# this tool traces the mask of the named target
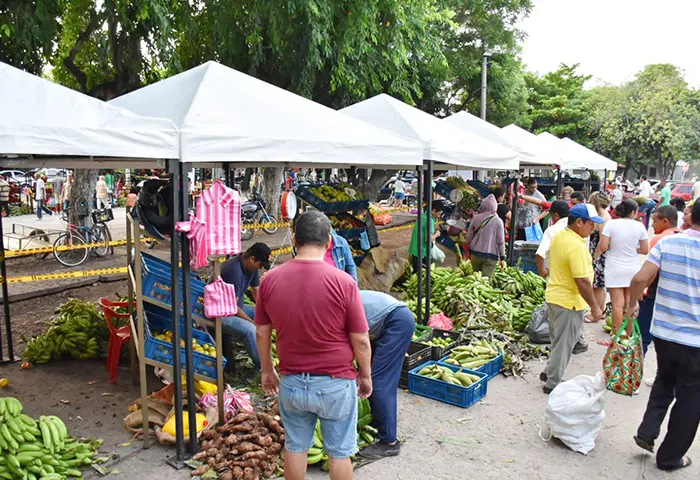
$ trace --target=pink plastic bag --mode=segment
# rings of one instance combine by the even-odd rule
[[[432,314],[428,322],[428,327],[435,328],[443,330],[453,330],[454,325],[450,318],[449,318],[442,313],[437,314]]]

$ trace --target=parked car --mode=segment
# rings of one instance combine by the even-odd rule
[[[684,201],[689,202],[692,200],[692,195],[694,183],[680,183],[675,186],[671,193],[673,199],[677,197],[683,198]]]
[[[20,185],[27,184],[31,179],[28,174],[23,171],[17,170],[4,170],[0,172],[0,174],[7,177],[9,183],[16,183]]]

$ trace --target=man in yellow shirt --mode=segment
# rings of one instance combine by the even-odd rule
[[[570,208],[567,228],[552,238],[549,255],[549,271],[550,275],[545,296],[548,307],[551,344],[550,358],[539,378],[546,383],[542,390],[548,394],[562,381],[574,347],[581,335],[585,312],[589,305],[594,321],[602,318],[603,313],[594,296],[592,286],[593,274],[592,259],[586,241],[596,223],[600,224],[604,222],[592,205],[580,204]]]

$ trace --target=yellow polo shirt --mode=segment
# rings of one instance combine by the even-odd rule
[[[567,309],[580,311],[588,308],[588,304],[580,294],[574,278],[588,278],[593,280],[593,272],[592,259],[585,240],[572,230],[567,228],[552,238],[549,253],[549,267],[550,275],[545,296],[546,301],[550,304],[560,306]]]

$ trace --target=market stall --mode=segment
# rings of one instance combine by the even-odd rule
[[[174,185],[195,165],[199,167],[263,167],[270,166],[287,168],[291,165],[316,168],[353,166],[366,167],[378,166],[400,168],[413,168],[422,163],[420,145],[383,131],[306,99],[214,62],[210,62],[115,99],[109,102],[139,114],[168,118],[179,128],[179,163],[172,173]],[[194,299],[188,289],[191,282],[183,282],[184,361],[191,367],[191,342]],[[188,238],[182,237],[182,278],[189,278],[191,272]],[[197,436],[194,415],[190,410],[189,431],[191,453],[197,450]],[[193,370],[187,368],[187,400],[194,401]],[[177,421],[178,460],[182,459],[183,444],[182,422]],[[175,213],[175,223],[188,210],[184,207]],[[173,204],[179,204],[178,189],[173,188]],[[175,344],[174,358],[179,359],[179,345]],[[180,383],[175,381],[175,388],[182,396]],[[182,406],[175,418],[181,418]]]
[[[167,159],[178,158],[177,131],[172,121],[140,116],[1,63],[0,64],[0,104],[4,105],[0,113],[0,165],[5,168],[55,167],[76,169],[85,168],[120,168],[127,167],[144,168],[163,167]],[[7,467],[16,478],[81,476],[80,468],[91,464],[101,442],[83,443],[70,438],[65,424],[57,417],[41,417],[38,422],[23,414],[21,403],[14,399],[0,399],[3,403],[3,422],[14,426],[13,431],[24,438],[21,448],[13,441],[8,443],[3,456],[9,463]],[[3,350],[0,338],[0,359],[4,363],[17,361],[14,354],[7,284],[8,280],[4,245],[0,244],[0,273],[2,277],[3,312],[7,350]],[[71,312],[72,317],[89,325],[89,312]],[[37,452],[42,458],[26,463],[26,455],[17,452],[20,450]],[[88,355],[98,348],[93,338],[81,345]],[[47,355],[45,348],[38,354]],[[63,346],[71,347],[71,340]],[[54,327],[59,329],[57,318]]]
[[[386,94],[381,94],[371,98],[342,109],[341,112],[406,138],[420,142],[423,146],[423,158],[425,165],[424,187],[427,216],[431,213],[433,182],[433,167],[454,166],[471,169],[489,169],[518,170],[518,151],[501,146],[479,136],[446,123],[436,117],[404,103]],[[430,317],[430,297],[431,293],[430,259],[426,257],[426,295],[425,320]],[[422,280],[419,274],[417,309],[420,322],[422,307]],[[422,226],[422,202],[418,201],[418,231]],[[424,239],[419,237],[418,251],[422,252],[423,241],[429,244],[429,236]],[[422,198],[420,178],[418,182],[419,187],[418,198]]]

